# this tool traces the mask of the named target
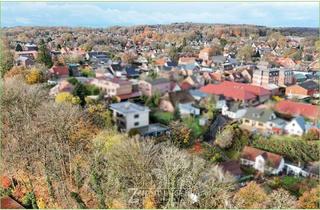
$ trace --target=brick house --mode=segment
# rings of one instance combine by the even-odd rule
[[[290,86],[286,88],[286,95],[289,97],[303,97],[312,96],[317,93],[319,93],[319,85],[315,82],[311,80],[310,80],[302,83]]]

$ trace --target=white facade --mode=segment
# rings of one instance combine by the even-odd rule
[[[196,116],[200,115],[200,109],[197,108],[192,106],[192,103],[187,103],[185,104],[179,104],[179,108],[180,114],[184,115],[185,114],[191,114]]]
[[[253,161],[241,158],[241,160],[240,158],[241,164],[251,166],[255,169],[263,173],[268,172],[275,175],[279,173],[284,169],[285,163],[283,158],[282,158],[278,167],[279,168],[268,167],[267,165],[267,161],[260,155],[255,158],[255,161]]]
[[[227,105],[224,105],[222,108],[222,115],[228,116],[229,118],[234,119],[238,119],[242,118],[245,114],[247,110],[248,109],[240,109],[235,112],[229,111],[229,109]]]
[[[128,102],[123,102],[121,103],[112,104],[111,103],[110,108],[113,112],[113,117],[116,122],[117,126],[121,129],[126,131],[127,132],[131,130],[132,128],[136,128],[149,125],[149,112],[150,112],[149,108],[132,103]]]
[[[285,127],[285,132],[291,135],[295,135],[302,136],[304,134],[305,130],[299,123],[298,123],[296,118],[293,119],[288,123],[287,124]],[[304,124],[304,119],[303,122]]]

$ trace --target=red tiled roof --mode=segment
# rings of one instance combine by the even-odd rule
[[[193,87],[190,83],[186,82],[182,82],[180,85],[181,90],[188,90],[192,88]]]
[[[275,105],[274,109],[280,113],[285,114],[287,114],[293,116],[298,116],[300,115],[310,119],[315,120],[320,118],[320,112],[319,107],[309,104],[296,102],[288,100],[284,100],[279,102]]]
[[[273,167],[278,168],[281,162],[282,156],[273,153],[267,152],[262,150],[247,146],[245,146],[242,152],[241,157],[248,160],[255,161],[255,158],[260,155],[266,160],[267,160],[271,163]]]
[[[1,200],[1,209],[23,209],[25,208],[16,201],[10,197],[8,196],[4,197],[2,197]]]
[[[125,99],[128,99],[137,97],[141,96],[140,92],[131,92],[133,93],[120,95],[118,96],[121,100]]]
[[[219,84],[210,84],[203,87],[200,90],[205,93],[210,94],[219,95],[223,95],[230,98],[238,100],[246,100],[253,99],[257,96],[261,96],[270,95],[269,91],[261,87],[247,84],[234,82],[225,81]]]
[[[69,75],[69,72],[68,67],[64,66],[53,66],[50,70],[51,73],[58,75]]]

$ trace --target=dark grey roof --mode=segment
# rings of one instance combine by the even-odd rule
[[[194,102],[195,100],[191,94],[190,94],[188,90],[181,90],[183,91],[171,92],[169,93],[170,101],[171,101],[173,105],[177,105],[179,103],[187,103]]]
[[[140,135],[144,136],[146,135],[150,135],[157,132],[164,132],[170,129],[166,126],[159,123],[153,123],[155,124],[150,124],[146,126],[144,126],[137,128],[137,129],[140,134]]]
[[[319,85],[314,81],[313,80],[309,80],[302,83],[298,85],[302,87],[305,89],[310,90],[312,90],[319,89]]]
[[[274,112],[272,110],[268,109],[258,109],[253,107],[249,107],[247,111],[243,118],[250,119],[256,121],[262,122],[266,122],[270,120],[272,120],[271,117]]]
[[[157,79],[153,79],[155,80],[149,79],[146,80],[146,81],[153,85],[155,85],[165,83],[169,83],[170,81],[168,79],[164,78],[159,78]]]

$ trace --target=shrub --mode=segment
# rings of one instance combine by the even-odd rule
[[[92,70],[88,68],[85,68],[81,70],[81,72],[82,76],[87,77],[95,77],[95,72]]]
[[[286,138],[280,139],[266,139],[261,137],[259,138],[254,139],[252,145],[257,148],[271,152],[279,154],[292,161],[302,161],[304,162],[315,161],[319,160],[320,156],[319,154],[320,144],[319,144],[312,142],[301,141],[300,139],[291,139]]]
[[[33,84],[40,83],[42,80],[42,73],[39,69],[33,68],[30,70],[29,70],[25,77],[26,82],[29,84]]]

